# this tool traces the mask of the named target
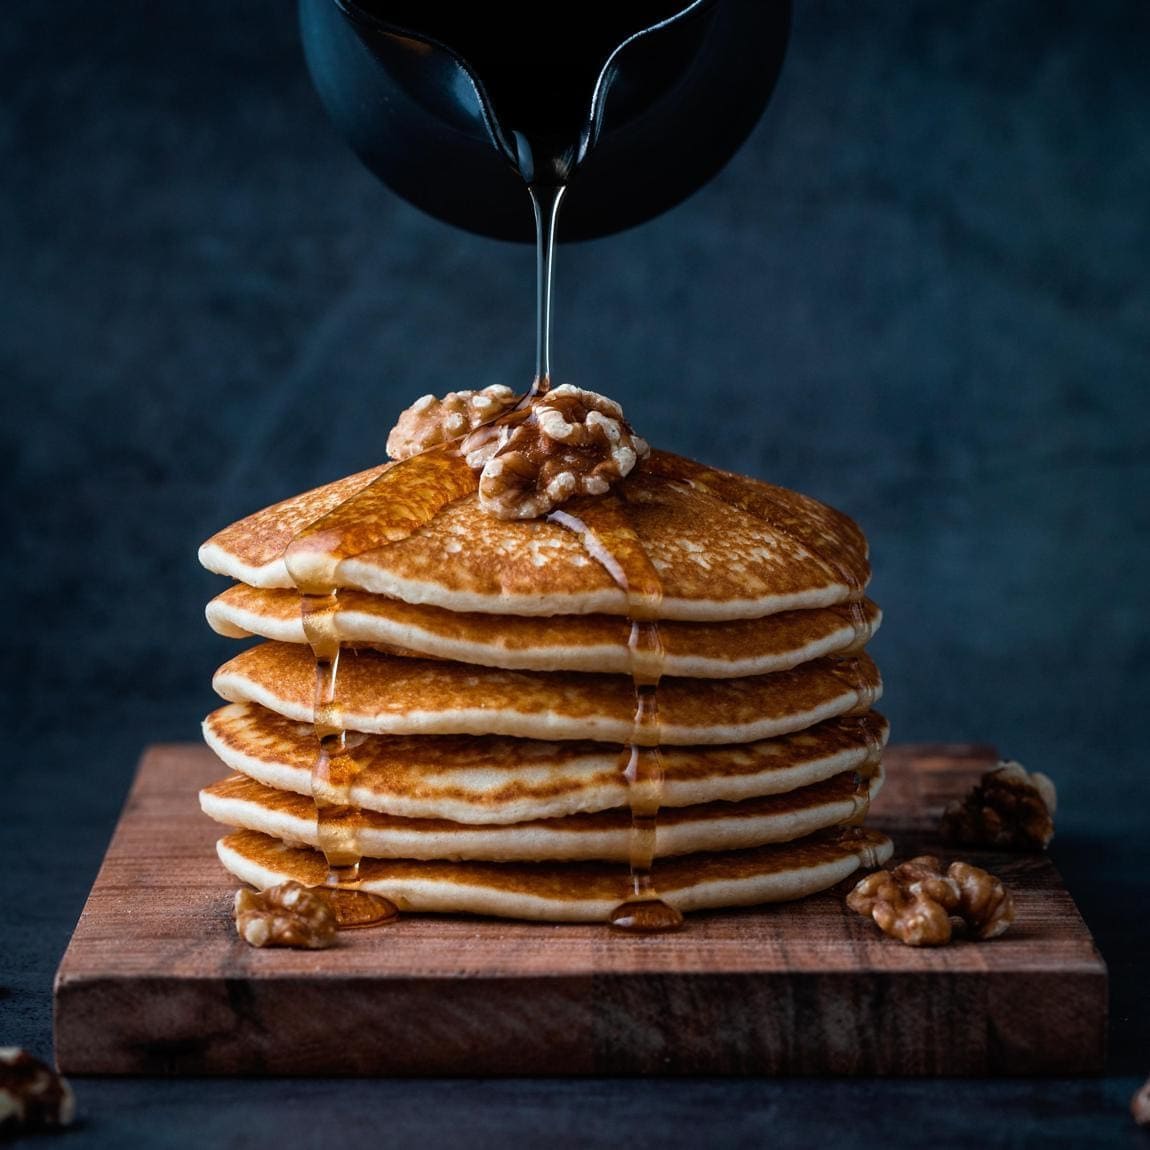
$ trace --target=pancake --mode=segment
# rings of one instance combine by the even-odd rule
[[[506,669],[629,673],[631,625],[619,616],[590,615],[543,618],[453,612],[352,590],[339,594],[336,631],[344,643]],[[787,612],[758,619],[713,624],[665,622],[658,629],[665,656],[663,674],[679,677],[727,678],[777,672],[826,655],[863,647],[877,629],[882,614],[870,600],[857,604]],[[242,638],[254,635],[273,640],[301,644],[306,642],[298,592],[285,589],[256,589],[239,583],[209,602],[206,614],[212,628],[226,637]]]
[[[412,819],[365,812],[355,835],[360,853],[370,858],[518,861],[561,860],[628,860],[631,841],[631,814],[626,808],[511,824],[473,825],[441,819]],[[739,803],[719,802],[662,811],[657,826],[655,857],[740,849],[793,840],[861,817],[882,785],[881,768],[867,780],[852,770],[785,795],[747,800]],[[291,845],[318,847],[316,808],[310,798],[261,785],[242,775],[233,775],[200,791],[201,809],[218,822],[276,837]]]
[[[595,742],[555,742],[488,736],[351,736],[360,773],[349,791],[350,802],[363,809],[414,819],[445,819],[468,824],[515,823],[627,806],[629,786],[620,771],[621,747]],[[663,807],[668,808],[781,794],[863,767],[875,749],[885,743],[889,726],[873,712],[863,717],[832,719],[811,729],[775,739],[734,746],[663,748]],[[227,767],[275,789],[311,795],[311,772],[318,752],[312,726],[293,722],[254,704],[230,704],[209,715],[204,724],[205,741]]]
[[[545,740],[586,739],[624,744],[635,736],[635,701],[630,682],[618,676],[571,673],[545,674],[500,670],[351,650],[344,653],[339,672],[340,721],[344,729],[366,733],[423,735],[444,734],[504,735]],[[798,731],[828,718],[867,711],[881,695],[881,681],[872,659],[862,656],[816,660],[786,672],[726,680],[666,679],[659,685],[659,739],[662,745],[707,745],[750,742]],[[255,702],[293,720],[308,723],[314,719],[315,665],[311,652],[302,646],[270,642],[246,650],[218,669],[212,684],[219,695],[232,702]]]
[[[475,914],[553,922],[606,921],[632,891],[627,868],[611,863],[498,863],[364,859],[360,868],[361,888],[387,897],[402,911]],[[791,843],[742,850],[690,855],[663,861],[658,869],[660,897],[682,912],[792,900],[826,889],[852,874],[860,866],[879,866],[891,856],[893,847],[885,836],[864,828],[837,828]],[[322,885],[328,868],[320,852],[286,845],[277,839],[251,831],[240,831],[221,838],[216,849],[225,868],[239,879],[261,889],[292,879],[308,885]]]
[[[358,589],[459,612],[536,616],[629,613],[629,597],[603,563],[592,558],[578,533],[547,519],[508,521],[493,518],[478,506],[475,475],[458,456],[429,452],[403,463],[339,481],[343,504],[329,486],[257,513],[211,538],[199,551],[205,567],[259,588],[291,588],[302,572],[310,582]],[[869,579],[865,540],[847,517],[803,495],[655,452],[608,496],[572,501],[563,508],[568,519],[590,524],[619,506],[662,584],[658,618],[701,622],[757,618],[782,611],[827,606],[856,598]],[[297,578],[290,577],[285,557],[291,543]],[[318,507],[336,507],[314,524]]]
[[[889,840],[859,826],[880,786],[887,723],[871,711],[883,687],[865,648],[882,615],[864,595],[870,574],[866,539],[849,518],[807,496],[664,453],[622,449],[629,429],[600,396],[549,406],[539,399],[474,437],[462,454],[424,403],[407,418],[411,455],[259,511],[206,541],[199,554],[205,567],[240,581],[208,605],[209,623],[224,636],[264,639],[218,669],[214,688],[229,703],[204,720],[205,740],[235,774],[203,789],[200,805],[211,818],[239,829],[218,842],[220,861],[236,877],[262,888],[285,880],[362,887],[410,911],[481,914],[562,922],[612,920],[640,928],[673,929],[681,912],[804,897],[891,856]],[[468,393],[443,401],[457,423]]]

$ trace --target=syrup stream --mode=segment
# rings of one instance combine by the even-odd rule
[[[629,661],[636,706],[630,740],[622,750],[620,770],[626,781],[631,820],[629,851],[631,894],[612,914],[611,925],[634,933],[678,929],[683,923],[682,915],[659,897],[653,877],[658,815],[663,794],[664,766],[659,744],[658,684],[666,661],[657,619],[663,593],[660,579],[627,520],[620,500],[607,504],[597,502],[588,514],[600,520],[607,505],[616,511],[596,528],[568,512],[555,511],[547,519],[577,535],[588,555],[598,562],[627,596],[630,624]],[[536,377],[525,403],[547,392],[551,386],[550,355],[555,247],[559,210],[567,186],[529,185],[536,225],[537,283]]]
[[[534,213],[536,230],[537,299],[536,332],[536,370],[534,382],[527,398],[528,402],[549,390],[551,385],[550,364],[554,256],[560,207],[567,185],[554,186],[533,184],[529,188]]]

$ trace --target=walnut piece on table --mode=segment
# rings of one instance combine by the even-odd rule
[[[460,447],[471,467],[480,472],[479,501],[484,510],[501,519],[528,519],[544,516],[572,497],[603,495],[651,453],[649,446],[625,421],[621,407],[607,397],[569,385],[561,385],[538,397],[522,414],[469,434]]]
[[[1018,762],[1005,761],[981,777],[979,782],[964,799],[950,804],[945,810],[940,823],[940,830],[944,841],[966,845],[988,846],[1019,850],[1045,849],[1053,837],[1057,795],[1053,782],[1043,773],[1029,772]]]
[[[288,947],[306,949],[322,949],[334,945],[338,926],[337,915],[329,899],[323,891],[290,880],[260,892],[242,888],[236,891],[234,909],[237,932],[246,942],[255,947]]]
[[[935,946],[949,944],[956,928],[981,941],[1003,934],[1014,920],[1013,898],[998,879],[984,870],[961,861],[953,862],[944,873],[940,859],[933,856],[919,856],[889,870],[878,871],[863,878],[847,896],[847,906],[860,914],[872,918],[885,934],[911,946]]]
[[[397,461],[411,457],[440,444],[460,439],[477,428],[495,419],[515,406],[518,398],[511,388],[501,385],[494,385],[478,390],[464,390],[447,393],[441,400],[430,394],[423,396],[403,412],[388,437],[386,448],[389,457]]]
[[[7,1136],[30,1131],[60,1128],[71,1124],[75,1115],[75,1099],[69,1084],[51,1067],[18,1047],[0,1048],[0,1135]]]

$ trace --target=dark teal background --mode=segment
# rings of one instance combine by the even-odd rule
[[[854,515],[871,538],[884,627],[873,647],[887,680],[886,710],[899,740],[985,740],[1056,779],[1062,799],[1055,850],[1115,975],[1112,1067],[1122,1075],[1150,1072],[1147,993],[1147,712],[1150,586],[1150,4],[1008,0],[959,3],[800,0],[793,46],[768,116],[724,173],[688,203],[639,230],[559,252],[554,374],[621,399],[634,425],[657,445],[811,492]],[[233,649],[202,623],[202,604],[224,584],[198,569],[194,549],[213,530],[266,503],[379,460],[397,410],[425,391],[529,382],[533,357],[533,253],[449,230],[395,199],[364,172],[327,124],[307,83],[288,1],[45,3],[8,0],[0,24],[0,426],[7,651],[0,700],[5,727],[0,918],[0,1039],[48,1051],[49,984],[144,743],[196,738],[213,668]],[[1121,1111],[1132,1079],[1076,1088],[1073,1125],[1051,1125],[1050,1086],[989,1088],[965,1116],[991,1143],[1006,1130],[1082,1147],[1129,1133]],[[739,1114],[752,1142],[777,1103],[788,1122],[818,1122],[820,1090],[772,1096],[772,1084],[728,1085],[709,1102],[677,1093],[665,1136],[717,1108]],[[945,1095],[892,1084],[888,1098],[925,1117]],[[559,1089],[546,1106],[592,1107],[601,1124],[611,1108]],[[499,1131],[525,1131],[521,1111],[507,1104]],[[126,1085],[102,1094],[106,1124]],[[849,1145],[850,1131],[837,1125],[822,1145]],[[871,1135],[896,1137],[874,1110]],[[193,1105],[171,1085],[164,1106]],[[1022,1126],[995,1124],[996,1104]]]

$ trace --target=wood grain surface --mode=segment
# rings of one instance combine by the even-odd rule
[[[965,851],[961,855],[999,874],[1016,895],[1018,918],[1008,935],[991,942],[917,951],[892,941],[842,905],[849,883],[798,903],[690,916],[684,933],[630,938],[596,925],[543,925],[455,917],[407,917],[393,926],[344,934],[337,949],[318,952],[253,950],[236,938],[230,910],[235,884],[214,858],[219,828],[199,812],[195,791],[224,772],[205,747],[166,744],[146,751],[117,830],[56,977],[56,1048],[60,1069],[71,1074],[468,1075],[613,1074],[1081,1074],[1103,1069],[1107,1000],[1106,967],[1049,857]],[[869,821],[896,839],[896,860],[929,849],[954,858],[930,839],[942,803],[962,793],[995,757],[992,747],[896,745],[887,751],[888,783]]]

